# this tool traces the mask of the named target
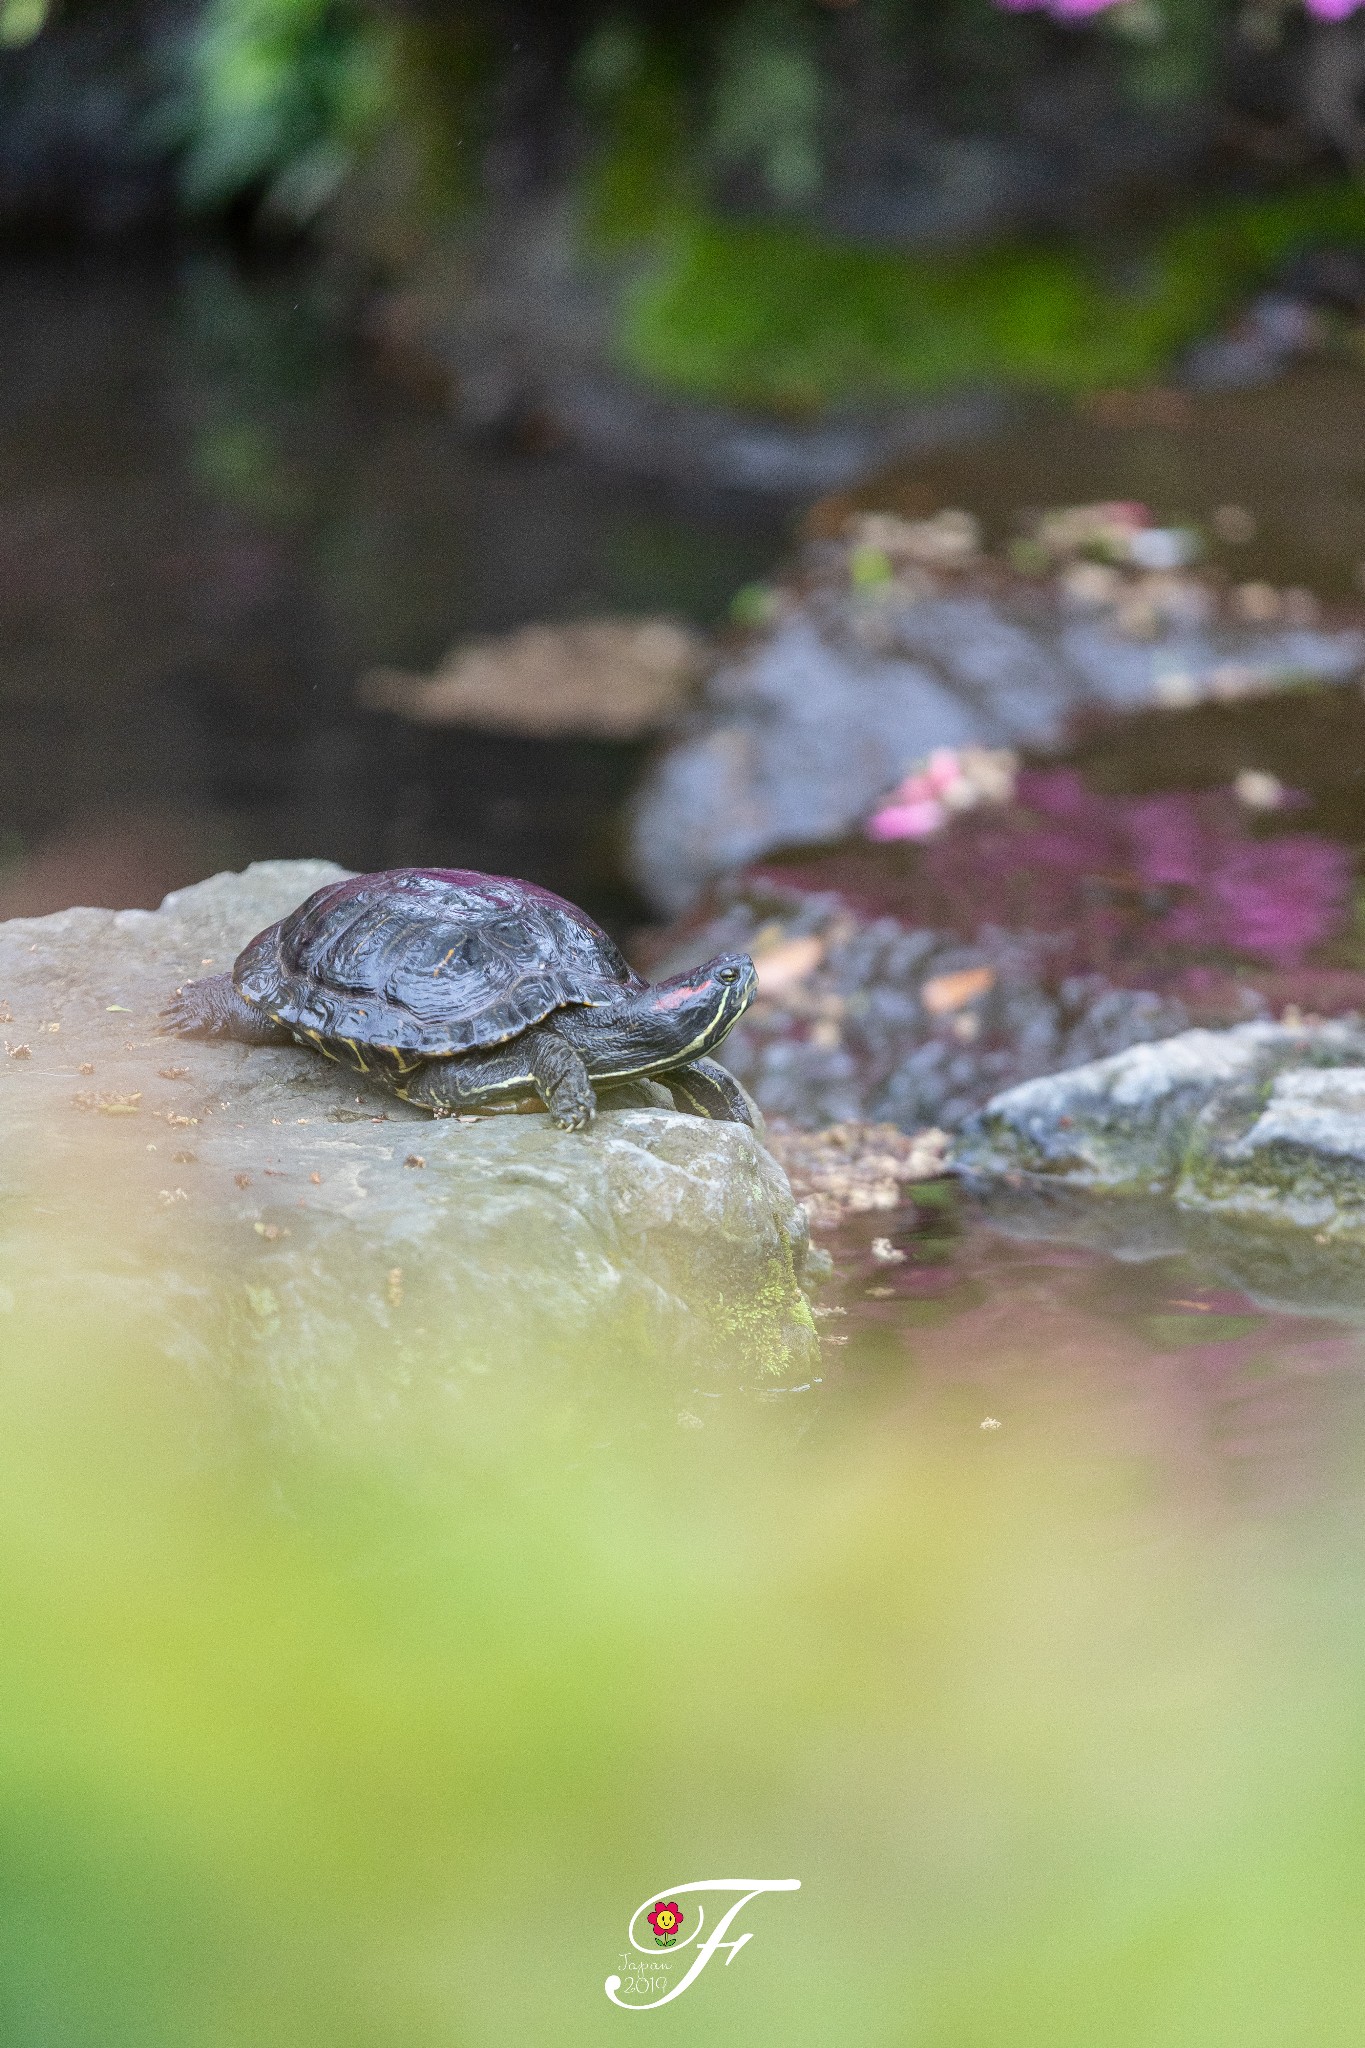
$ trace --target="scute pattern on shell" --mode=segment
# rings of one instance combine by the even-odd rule
[[[507,1041],[567,1004],[609,1004],[642,984],[606,933],[574,905],[535,885],[458,870],[400,869],[329,884],[251,942],[234,964],[234,980],[243,995],[295,1030],[320,1037],[437,1058]]]

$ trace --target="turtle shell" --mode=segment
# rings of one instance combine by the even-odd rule
[[[510,1040],[563,1006],[612,1004],[642,984],[607,934],[576,906],[533,884],[469,871],[409,868],[363,875],[327,885],[250,942],[234,963],[233,980],[243,996],[307,1040],[381,1048],[417,1059],[449,1056]]]

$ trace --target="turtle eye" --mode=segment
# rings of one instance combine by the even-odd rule
[[[739,968],[728,966],[719,970],[718,979],[725,983],[735,983],[739,978]]]

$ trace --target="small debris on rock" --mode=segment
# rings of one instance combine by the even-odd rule
[[[403,1295],[403,1269],[395,1266],[387,1272],[387,1298],[390,1305],[395,1308],[401,1306]]]
[[[1274,811],[1284,807],[1288,793],[1283,783],[1273,773],[1248,769],[1238,772],[1234,782],[1234,792],[1238,800],[1245,808],[1255,811]]]
[[[253,1226],[255,1232],[271,1242],[290,1235],[289,1229],[272,1223],[266,1224],[258,1221]]]
[[[251,1184],[251,1176],[247,1173],[237,1173],[234,1177],[235,1185],[240,1189],[246,1190]]]
[[[403,1162],[405,1167],[419,1169],[425,1167],[426,1161],[424,1157],[410,1152]]]
[[[766,996],[777,995],[806,979],[821,962],[825,951],[823,938],[809,936],[790,940],[756,952],[754,960],[760,990]]]
[[[10,1059],[25,1060],[32,1057],[31,1048],[26,1042],[11,1046],[5,1041],[5,1052]]]
[[[89,1062],[83,1062],[79,1066],[77,1071],[82,1075],[92,1075],[95,1070],[93,1063]]]
[[[87,1092],[79,1092],[71,1098],[74,1107],[84,1110],[88,1110],[110,1115],[138,1113],[142,1097],[142,1091],[133,1091],[125,1094],[110,1094],[98,1095]]]
[[[893,1246],[887,1237],[878,1237],[873,1240],[870,1249],[871,1256],[879,1263],[888,1264],[904,1263],[908,1257],[905,1252]]]
[[[936,1178],[946,1172],[948,1137],[940,1130],[929,1130],[910,1135],[889,1124],[841,1123],[816,1133],[772,1128],[767,1135],[769,1148],[786,1170],[796,1198],[805,1205],[813,1229],[834,1229],[850,1214],[901,1206],[905,1184]]]
[[[1000,1420],[992,1416],[987,1416],[982,1421],[979,1428],[983,1431],[992,1431],[999,1430],[1002,1426]]]
[[[315,1185],[321,1185],[321,1176],[319,1172],[314,1171],[309,1175],[310,1182]]]
[[[931,1015],[942,1016],[955,1012],[988,993],[996,984],[996,973],[993,967],[980,966],[934,976],[922,983],[920,992],[921,1000]]]
[[[190,1069],[181,1065],[173,1065],[157,1069],[160,1078],[170,1081],[185,1079],[189,1077]]]

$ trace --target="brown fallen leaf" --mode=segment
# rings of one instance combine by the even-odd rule
[[[406,1168],[424,1168],[426,1164],[425,1158],[414,1153],[410,1153],[403,1162]]]
[[[6,1043],[5,1052],[9,1058],[17,1060],[26,1060],[32,1057],[31,1048],[28,1044],[22,1043],[12,1046]]]
[[[997,972],[988,966],[955,971],[932,977],[921,985],[920,996],[925,1007],[933,1016],[949,1015],[988,993],[995,984]]]
[[[755,960],[760,992],[769,996],[780,994],[806,978],[820,965],[825,953],[825,941],[818,937],[810,936],[787,940],[760,953]]]

